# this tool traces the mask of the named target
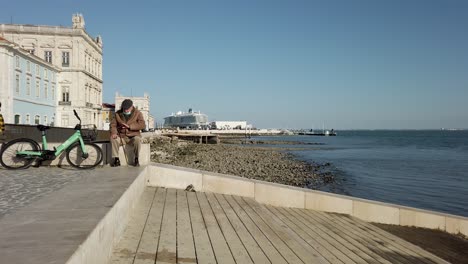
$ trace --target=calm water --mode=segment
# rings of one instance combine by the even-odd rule
[[[334,172],[340,180],[340,188],[333,188],[323,187],[322,190],[329,191],[369,199],[416,207],[459,215],[468,216],[468,131],[338,131],[338,137],[295,136],[279,137],[270,137],[274,140],[288,140],[325,143],[317,150],[310,150],[292,151],[301,159],[311,162],[332,162]],[[257,139],[270,139],[265,137]]]

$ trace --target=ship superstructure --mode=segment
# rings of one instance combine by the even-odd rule
[[[174,114],[174,113],[170,116],[164,118],[164,127],[169,128],[192,129],[206,129],[209,125],[207,116],[199,111],[195,112],[190,108],[188,112],[184,112],[180,111]]]

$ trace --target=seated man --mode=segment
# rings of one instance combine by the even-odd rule
[[[112,156],[113,160],[111,164],[112,167],[120,166],[119,153],[119,146],[121,145],[128,144],[133,145],[135,158],[134,162],[134,166],[139,166],[139,162],[138,158],[141,145],[141,135],[140,130],[145,129],[146,125],[142,113],[133,106],[133,102],[129,99],[125,99],[121,105],[121,109],[115,113],[115,116],[112,120],[110,126],[110,139],[112,147]]]

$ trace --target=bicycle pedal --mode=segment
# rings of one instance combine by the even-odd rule
[[[42,153],[42,158],[45,160],[54,160],[56,158],[55,153],[55,151],[51,150],[44,150]]]

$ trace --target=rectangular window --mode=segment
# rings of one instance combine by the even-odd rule
[[[47,100],[48,97],[48,84],[46,83],[44,83],[44,95]]]
[[[45,59],[48,63],[52,63],[52,51],[45,51]]]
[[[62,52],[62,67],[69,67],[70,58],[69,53],[70,52]]]
[[[28,124],[29,126],[30,122],[30,116],[28,113],[26,116],[25,124]]]
[[[38,80],[36,80],[36,97],[39,97],[40,93],[40,81]]]
[[[56,85],[52,84],[51,90],[52,96],[53,101],[55,98],[55,86]]]
[[[48,79],[48,71],[45,67],[44,72],[44,78],[47,79]]]
[[[69,102],[69,87],[62,87],[62,101],[65,102]]]
[[[30,61],[27,61],[26,64],[27,67],[26,68],[27,72],[31,72],[31,68]]]
[[[16,63],[16,68],[20,68],[20,61],[19,56],[17,56],[15,57]]]
[[[16,89],[14,90],[16,90],[16,94],[19,94],[20,90],[20,78],[19,74],[16,74],[16,87],[15,85]]]
[[[85,54],[85,70],[89,69],[88,68],[87,61],[88,63],[88,56],[89,55]]]
[[[67,115],[63,115],[62,118],[62,127],[68,127],[69,121],[69,116]]]
[[[49,117],[45,116],[43,118],[43,124],[46,125],[48,124],[48,118]]]
[[[36,66],[36,77],[40,77],[40,67],[37,63]]]
[[[14,124],[20,124],[21,116],[18,114],[17,113],[14,117]]]
[[[40,123],[40,117],[41,116],[37,115],[36,114],[34,123],[37,125]]]
[[[31,84],[29,76],[27,79],[26,88],[26,94],[29,95],[31,94]]]

